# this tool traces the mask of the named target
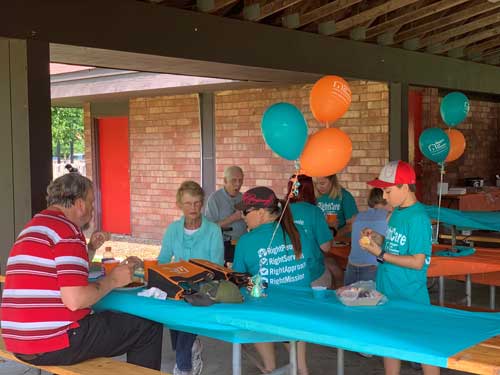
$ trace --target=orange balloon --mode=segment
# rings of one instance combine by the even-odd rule
[[[317,177],[328,176],[340,172],[348,163],[351,157],[352,151],[352,143],[348,135],[339,129],[335,128],[324,128],[309,137],[300,159],[300,166],[306,175],[313,177]]]
[[[351,102],[352,96],[350,88],[348,84],[343,78],[336,76],[325,76],[318,80],[314,85],[310,94],[310,107],[313,115],[319,122],[324,123],[333,122],[342,117],[349,108]]]
[[[464,152],[466,145],[466,141],[463,134],[459,130],[453,129],[448,129],[447,132],[450,142],[450,149],[448,155],[445,160],[445,162],[449,162],[457,160]]]

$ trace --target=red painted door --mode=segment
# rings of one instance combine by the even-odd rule
[[[415,169],[417,180],[416,178],[417,198],[421,200],[423,170],[422,169],[422,155],[420,150],[418,141],[422,130],[422,93],[418,91],[410,90],[408,97],[408,115],[409,135],[410,153],[413,153],[413,157],[410,157],[410,162],[412,162]]]
[[[110,117],[98,119],[99,139],[100,186],[101,198],[101,214],[102,230],[114,233],[127,234],[131,234],[130,215],[130,189],[129,166],[129,150],[128,117]]]

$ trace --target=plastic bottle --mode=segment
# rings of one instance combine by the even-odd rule
[[[106,263],[106,262],[115,260],[114,255],[112,251],[111,245],[104,248],[106,249],[105,250],[102,259],[102,263]]]

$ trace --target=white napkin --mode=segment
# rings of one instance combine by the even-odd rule
[[[153,288],[145,289],[137,293],[138,296],[151,297],[157,299],[165,300],[167,297],[167,293],[155,287],[151,287]]]

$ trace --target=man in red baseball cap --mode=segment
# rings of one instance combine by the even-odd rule
[[[372,186],[382,188],[384,192],[383,197],[394,209],[388,223],[388,227],[382,247],[378,245],[374,239],[381,236],[368,227],[364,229],[359,243],[362,248],[376,256],[379,263],[376,280],[377,290],[384,294],[390,299],[399,299],[426,304],[430,304],[427,286],[427,269],[429,265],[432,247],[432,232],[430,220],[421,203],[417,201],[415,194],[415,186],[416,178],[414,169],[408,163],[401,161],[391,161],[382,168],[378,178],[367,183]],[[392,358],[384,358],[384,364],[387,374],[399,374],[400,360]],[[425,375],[439,375],[439,367],[422,365]]]

